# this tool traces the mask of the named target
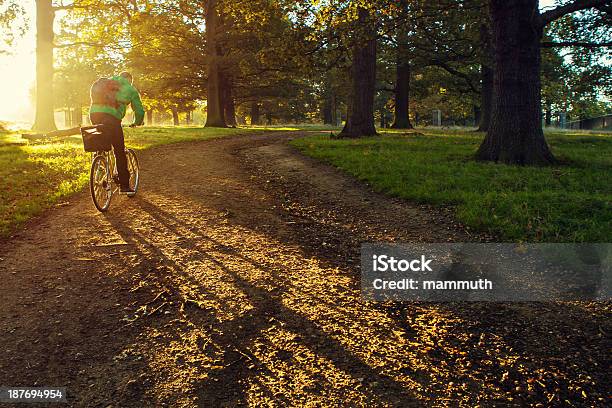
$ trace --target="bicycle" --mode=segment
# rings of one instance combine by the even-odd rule
[[[83,138],[84,148],[86,152],[91,152],[92,156],[92,160],[90,170],[89,187],[93,202],[98,211],[105,212],[109,209],[113,195],[119,190],[119,181],[114,152],[110,140],[104,136],[102,131],[103,125],[94,125],[81,128],[81,134]],[[134,197],[137,191],[139,183],[139,167],[137,158],[135,152],[131,149],[125,149],[126,154],[129,174],[130,176],[129,185],[133,192],[126,195],[131,198]]]

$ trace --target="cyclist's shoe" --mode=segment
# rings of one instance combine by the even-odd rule
[[[125,194],[134,194],[135,192],[131,187],[127,186],[120,186],[120,193]]]

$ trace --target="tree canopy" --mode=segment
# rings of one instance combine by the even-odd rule
[[[432,111],[441,110],[442,124],[478,126],[485,132],[494,113],[494,75],[501,63],[494,58],[493,49],[499,49],[499,10],[497,0],[440,0],[433,2],[414,0],[337,1],[195,0],[76,0],[64,3],[48,1],[61,28],[53,36],[54,67],[54,108],[70,110],[77,118],[86,106],[88,87],[93,79],[126,69],[133,72],[151,122],[156,117],[173,118],[174,123],[199,117],[199,123],[215,126],[268,123],[320,121],[337,124],[346,121],[346,135],[376,134],[374,124],[403,128],[432,124]],[[572,120],[610,113],[611,82],[611,9],[606,1],[589,0],[585,2],[561,1],[555,8],[541,12],[533,29],[543,32],[535,40],[537,69],[541,92],[541,114],[548,125],[563,111]],[[13,24],[23,14],[17,1],[1,2],[0,28]],[[516,0],[517,6],[537,8],[537,0]],[[507,25],[517,22],[510,16]]]

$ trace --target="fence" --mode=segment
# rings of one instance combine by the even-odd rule
[[[594,130],[612,130],[612,115],[608,115],[599,117],[580,120],[568,122],[566,128],[571,129]]]

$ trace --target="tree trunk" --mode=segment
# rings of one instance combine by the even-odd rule
[[[412,129],[413,127],[409,118],[409,102],[410,80],[410,66],[407,62],[398,60],[396,67],[395,105],[395,116],[392,128],[405,129]],[[402,57],[399,54],[398,59]]]
[[[225,120],[227,125],[231,127],[236,127],[236,123],[235,102],[233,98],[232,89],[232,85],[229,79],[224,79],[223,96],[223,103]]]
[[[39,134],[21,134],[22,138],[30,140],[39,140],[43,138],[49,138],[64,137],[76,135],[80,134],[81,126],[77,126],[66,129],[51,131],[45,134],[37,133]]]
[[[175,107],[171,108],[171,109],[173,121],[174,126],[179,126],[180,124],[178,109]]]
[[[150,109],[146,112],[147,116],[147,125],[151,126],[153,123],[153,109]]]
[[[323,124],[332,124],[332,101],[333,95],[329,94],[327,94],[324,99],[322,108],[321,113]]]
[[[411,73],[409,48],[410,40],[408,31],[403,24],[398,29],[396,36],[397,41],[396,56],[396,77],[394,93],[395,98],[394,117],[394,122],[390,127],[401,129],[412,129],[413,127],[410,122],[409,113],[410,91],[410,79]],[[402,17],[407,18],[410,14],[410,8],[407,0],[400,0],[399,4],[402,11]]]
[[[230,95],[228,100],[226,101],[225,110],[225,118],[226,116],[227,125],[231,127],[235,127],[237,126],[235,110],[235,105],[233,97]]]
[[[478,125],[478,131],[486,132],[489,128],[491,119],[491,113],[493,101],[493,82],[494,70],[489,66],[485,65],[481,65],[481,79],[482,83],[481,96],[480,119]]]
[[[54,36],[53,27],[55,14],[52,4],[52,0],[37,0],[36,5],[36,109],[35,119],[33,127],[34,130],[43,132],[55,130],[56,126],[54,117],[53,78],[54,71],[53,64],[53,47]]]
[[[224,110],[222,104],[222,81],[219,63],[220,54],[216,39],[216,33],[218,29],[219,21],[219,16],[217,10],[217,0],[209,0],[206,12],[206,33],[208,56],[207,103],[207,114],[206,127],[227,127],[224,115]]]
[[[474,124],[477,125],[480,123],[481,117],[481,113],[480,106],[475,104],[473,104],[473,110]]]
[[[82,108],[80,105],[73,107],[72,116],[72,122],[71,126],[78,126],[82,125],[83,120],[82,119],[83,115]]]
[[[191,110],[187,110],[186,115],[186,117],[185,121],[187,125],[190,125],[192,122],[192,112]]]
[[[265,116],[266,116],[266,123],[268,126],[272,125],[272,114],[269,112],[267,112]]]
[[[480,27],[480,44],[482,49],[480,73],[481,77],[481,98],[480,114],[477,131],[486,132],[490,125],[491,115],[493,100],[493,94],[494,68],[493,70],[494,58],[491,34],[491,29],[489,24],[482,23]],[[483,16],[483,18],[488,18],[488,16]]]
[[[250,124],[253,125],[259,125],[260,123],[260,107],[258,102],[252,102],[251,104],[250,113],[251,119]]]
[[[358,18],[361,27],[365,27],[365,38],[358,39],[353,46],[351,73],[351,91],[349,97],[347,120],[344,127],[338,137],[357,137],[377,135],[374,123],[374,102],[376,67],[376,41],[373,22],[368,10],[360,7],[358,11]]]
[[[68,108],[64,110],[64,126],[67,127],[71,127],[72,125],[72,117],[71,112],[69,108]]]
[[[545,114],[545,124],[548,128],[549,127],[552,125],[552,114],[551,107],[549,106],[547,106]]]
[[[336,93],[332,93],[331,98],[331,123],[334,127],[339,125],[337,108],[337,98],[335,94]]]
[[[540,42],[542,31],[539,22],[538,0],[490,0],[490,10],[492,26],[495,61],[494,68],[494,98],[491,121],[487,134],[477,153],[477,158],[481,160],[524,165],[538,165],[554,163],[554,158],[544,138],[541,121]]]

